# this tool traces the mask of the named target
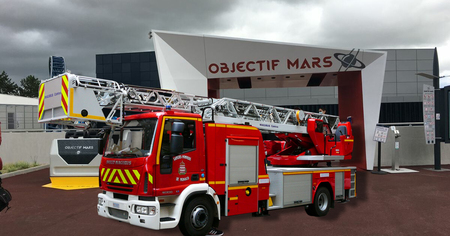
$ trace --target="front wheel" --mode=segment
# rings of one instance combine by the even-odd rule
[[[314,199],[314,203],[306,206],[305,209],[308,215],[321,217],[319,216],[325,216],[328,212],[330,208],[331,200],[330,194],[328,189],[324,187],[319,187],[319,188],[316,192]]]
[[[210,230],[212,226],[214,218],[213,212],[213,208],[210,201],[205,197],[195,197],[194,199],[190,200],[184,208],[181,217],[179,225],[180,230],[183,235],[190,236],[203,236],[207,234]]]

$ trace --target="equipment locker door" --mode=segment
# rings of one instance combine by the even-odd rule
[[[226,215],[232,215],[256,212],[258,207],[258,139],[239,137],[228,137],[226,151],[227,164],[226,181],[227,190],[226,195]]]

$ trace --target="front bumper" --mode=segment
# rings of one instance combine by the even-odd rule
[[[103,199],[102,203],[97,203],[97,210],[99,215],[104,217],[129,223],[132,225],[134,225],[151,229],[156,230],[160,230],[160,206],[159,202],[157,198],[153,201],[147,201],[139,200],[138,196],[132,195],[128,195],[128,200],[125,200],[114,198],[112,192],[107,192],[98,194],[98,197]],[[137,214],[135,211],[135,205],[146,206],[151,207],[155,207],[155,215],[149,215]]]

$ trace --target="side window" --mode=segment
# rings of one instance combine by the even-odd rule
[[[161,164],[160,169],[161,167],[161,173],[168,174],[172,173],[172,161],[174,154],[170,153],[171,140],[172,130],[172,126],[173,122],[182,122],[185,124],[183,132],[181,134],[183,137],[183,149],[182,153],[190,152],[196,149],[195,134],[196,136],[195,127],[195,120],[170,119],[166,119],[164,125],[160,156]]]
[[[185,127],[182,134],[184,143],[183,152],[188,152],[194,150],[195,150],[196,146],[195,139],[195,121],[191,120],[183,120],[181,121],[185,123]]]

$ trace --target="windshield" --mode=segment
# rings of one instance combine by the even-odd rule
[[[144,157],[150,155],[151,150],[153,145],[155,129],[156,129],[157,120],[155,117],[150,119],[143,119],[141,120],[127,121],[123,127],[113,129],[110,134],[107,148],[105,152],[105,157],[116,158],[127,158]]]

